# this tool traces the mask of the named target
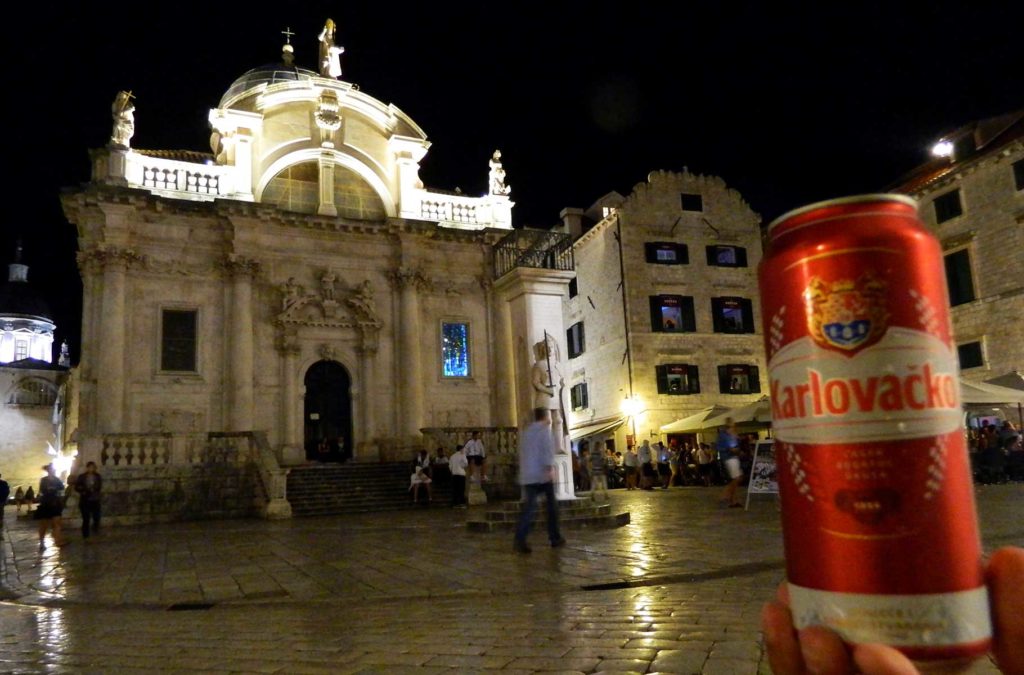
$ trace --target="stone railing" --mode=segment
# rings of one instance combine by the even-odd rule
[[[103,468],[132,469],[143,470],[154,467],[196,468],[223,467],[250,468],[255,470],[261,514],[268,518],[286,518],[291,516],[291,508],[286,495],[287,470],[281,468],[263,432],[220,432],[181,434],[155,432],[107,434],[102,437],[98,462]]]
[[[231,196],[234,192],[234,176],[235,166],[193,163],[130,152],[125,156],[125,180],[129,186],[177,193],[183,198],[207,200],[219,197]]]
[[[515,455],[518,450],[518,429],[510,427],[431,427],[419,429],[422,433],[433,440],[433,444],[443,446],[449,454],[454,451],[456,445],[464,444],[471,438],[474,431],[480,431],[481,439],[488,455]]]
[[[476,226],[481,224],[481,219],[477,210],[481,210],[481,199],[460,195],[451,195],[433,192],[425,192],[421,200],[420,207],[420,215],[422,219],[427,220]]]

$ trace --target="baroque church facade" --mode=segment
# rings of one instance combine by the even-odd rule
[[[285,45],[282,62],[256,68],[236,79],[210,114],[211,152],[132,149],[136,107],[130,92],[120,92],[112,107],[113,131],[109,145],[92,152],[92,181],[62,194],[63,211],[79,233],[78,262],[84,286],[79,434],[83,460],[99,455],[102,437],[119,434],[189,434],[262,430],[282,466],[313,459],[404,460],[425,428],[515,427],[520,422],[513,382],[513,338],[507,301],[496,292],[493,247],[510,234],[512,206],[499,151],[490,160],[487,194],[474,196],[425,188],[417,172],[430,146],[425,132],[398,107],[380,101],[337,78],[337,47],[323,44],[320,72],[295,66],[291,45]]]

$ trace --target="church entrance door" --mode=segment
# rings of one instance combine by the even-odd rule
[[[351,379],[346,369],[336,361],[321,360],[311,365],[305,376],[304,423],[304,444],[307,459],[319,461],[340,462],[351,458],[353,445],[352,422]]]

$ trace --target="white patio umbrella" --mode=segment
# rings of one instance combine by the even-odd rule
[[[697,432],[706,428],[704,423],[707,418],[716,416],[728,410],[725,406],[715,405],[707,407],[696,413],[660,427],[660,432],[664,434],[685,433]]]
[[[727,418],[731,418],[738,425],[749,425],[758,424],[766,426],[771,426],[771,405],[769,397],[765,395],[759,400],[743,406],[729,410],[717,416],[705,420],[705,429],[725,425]]]
[[[1024,391],[1008,387],[981,382],[974,382],[961,379],[961,399],[964,405],[977,404],[1001,404],[1024,403]]]

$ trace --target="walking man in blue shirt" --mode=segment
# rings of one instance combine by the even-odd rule
[[[716,445],[719,457],[728,476],[729,480],[722,497],[722,504],[732,508],[739,508],[743,505],[736,499],[736,493],[743,476],[740,459],[738,455],[739,445],[739,440],[735,425],[732,418],[727,418],[724,425],[719,430]]]
[[[558,519],[558,509],[554,488],[554,444],[550,424],[550,412],[544,408],[536,408],[533,412],[534,421],[522,432],[520,443],[520,482],[523,487],[525,502],[516,529],[514,541],[514,550],[521,553],[530,553],[531,549],[526,542],[537,508],[538,495],[544,493],[546,500],[548,536],[552,547],[561,547],[567,542],[560,534]]]

